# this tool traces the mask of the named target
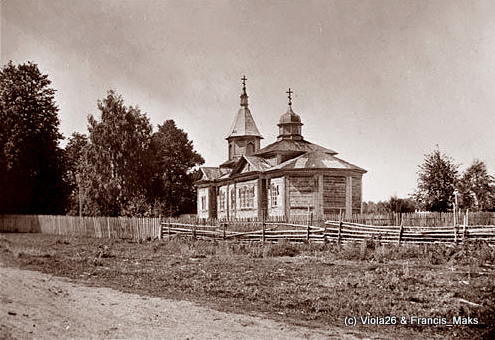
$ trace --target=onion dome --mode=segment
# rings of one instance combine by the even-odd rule
[[[285,139],[298,140],[302,140],[303,138],[301,134],[301,128],[302,124],[300,116],[295,113],[292,109],[292,99],[291,94],[293,93],[289,87],[289,91],[287,91],[289,100],[289,106],[286,113],[281,116],[278,123],[279,131],[279,135],[277,138],[278,141]]]

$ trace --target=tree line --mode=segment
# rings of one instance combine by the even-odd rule
[[[437,149],[426,155],[423,163],[418,166],[417,190],[407,198],[391,197],[388,201],[368,202],[363,202],[363,212],[368,213],[408,212],[421,211],[447,212],[454,210],[454,205],[457,209],[475,211],[495,211],[495,177],[489,174],[485,162],[475,158],[462,174],[459,170],[460,164],[456,164],[455,161],[437,148]]]
[[[139,108],[125,105],[123,97],[111,89],[106,97],[97,102],[99,116],[88,115],[88,136],[74,131],[64,149],[59,145],[63,137],[59,130],[58,108],[54,99],[55,92],[47,75],[42,74],[35,63],[29,62],[17,65],[10,62],[0,70],[0,214],[78,214],[98,216],[175,216],[185,213],[194,213],[196,208],[196,192],[192,183],[200,177],[197,167],[205,162],[195,150],[185,131],[178,128],[173,120],[165,120],[155,132],[148,118]],[[455,204],[459,209],[469,209],[473,211],[495,211],[495,193],[494,178],[488,172],[485,163],[476,159],[462,174],[458,171],[459,165],[438,149],[426,155],[423,163],[419,165],[417,189],[407,198],[391,197],[387,202],[363,202],[363,212],[375,213],[421,211],[452,211]]]
[[[88,115],[88,135],[75,132],[70,136],[64,149],[58,145],[63,138],[59,130],[58,108],[54,99],[55,92],[47,75],[42,74],[34,62],[17,65],[10,62],[0,70],[0,214],[79,214],[97,216],[174,216],[184,213],[194,213],[196,208],[196,195],[193,183],[200,176],[196,167],[205,161],[195,150],[185,131],[177,127],[173,120],[164,121],[155,133],[148,118],[138,107],[126,106],[121,95],[110,89],[104,99],[98,101],[99,117]]]

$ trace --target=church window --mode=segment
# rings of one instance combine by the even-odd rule
[[[254,144],[250,142],[247,144],[246,151],[246,155],[248,155],[248,156],[253,154],[254,152]]]
[[[203,210],[207,210],[206,203],[206,196],[201,196],[201,205],[200,209]]]
[[[235,209],[236,205],[236,194],[235,189],[232,189],[231,192],[231,207]]]
[[[219,198],[219,210],[221,211],[225,210],[225,198],[226,194],[225,191],[220,191]]]
[[[241,209],[246,208],[253,208],[254,206],[254,186],[250,186],[252,187],[243,187],[239,189],[239,205]]]
[[[278,203],[279,187],[278,185],[271,185],[270,190],[270,197],[271,207],[276,207]]]

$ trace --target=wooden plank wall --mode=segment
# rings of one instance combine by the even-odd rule
[[[339,214],[341,210],[345,211],[346,199],[346,178],[343,176],[323,176],[323,186],[324,214]]]

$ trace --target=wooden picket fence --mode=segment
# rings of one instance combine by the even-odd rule
[[[0,232],[16,232],[41,233],[64,236],[85,236],[99,238],[111,238],[141,240],[152,238],[159,238],[161,235],[161,229],[160,218],[117,217],[92,217],[35,215],[6,215],[0,217]]]

